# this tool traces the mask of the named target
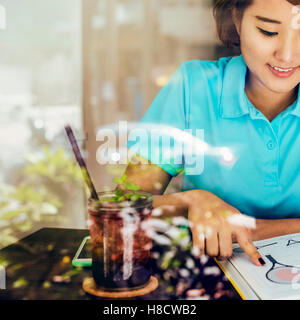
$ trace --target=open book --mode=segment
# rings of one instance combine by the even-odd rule
[[[254,242],[255,245],[266,263],[265,265],[260,267],[253,264],[249,258],[238,245],[234,244],[233,249],[233,256],[229,259],[221,261],[217,260],[216,261],[243,299],[284,300],[300,299],[300,233],[297,233]]]

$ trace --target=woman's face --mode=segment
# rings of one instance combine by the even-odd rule
[[[251,73],[250,81],[258,81],[259,84],[276,93],[289,93],[299,84],[300,80],[300,10],[295,6],[285,0],[253,0],[253,4],[246,9],[240,23],[237,27],[240,35],[241,51],[248,67]]]

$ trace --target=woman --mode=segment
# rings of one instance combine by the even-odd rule
[[[231,167],[224,165],[211,156],[205,154],[203,171],[198,174],[187,174],[186,166],[172,163],[162,164],[154,160],[155,148],[148,153],[136,152],[151,161],[149,165],[138,163],[129,165],[126,171],[128,180],[140,185],[142,190],[148,191],[154,194],[154,207],[176,208],[175,214],[187,213],[193,237],[193,245],[209,256],[228,257],[232,256],[232,244],[236,240],[257,266],[263,265],[264,261],[251,241],[292,233],[300,232],[300,100],[299,93],[300,71],[300,37],[298,0],[220,0],[216,2],[214,11],[219,37],[227,45],[236,45],[240,47],[242,55],[238,57],[223,58],[218,61],[187,61],[179,68],[159,94],[144,117],[142,123],[156,123],[181,130],[190,129],[203,129],[205,142],[212,147],[225,147],[238,157]],[[172,178],[183,169],[185,173],[183,180],[183,192],[167,195],[162,194]],[[228,215],[236,217],[241,213],[255,218],[256,228],[230,223]],[[128,146],[134,150],[134,143],[128,140]]]

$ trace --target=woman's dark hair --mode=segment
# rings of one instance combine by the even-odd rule
[[[238,15],[237,18],[241,19],[246,8],[252,4],[253,0],[216,0],[214,7],[214,15],[216,22],[218,35],[223,44],[228,47],[240,46],[240,40],[234,23],[232,13],[235,8]],[[295,5],[300,5],[300,0],[286,0]]]

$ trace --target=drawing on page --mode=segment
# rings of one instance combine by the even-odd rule
[[[256,250],[257,248],[258,250],[262,248],[271,246],[277,244],[277,242],[274,242],[272,243],[260,246],[256,246]],[[234,248],[233,251],[235,253],[240,253],[244,252],[243,249],[242,250],[239,246],[238,248]]]
[[[300,241],[294,240],[295,239],[292,239],[288,240],[286,247],[287,246],[292,246],[290,245],[300,244]]]
[[[287,265],[280,262],[279,262],[270,255],[265,256],[272,264],[271,268],[267,271],[266,276],[266,278],[270,281],[274,283],[281,284],[290,284],[295,283],[295,279],[299,280],[300,272],[300,268],[297,266]]]

